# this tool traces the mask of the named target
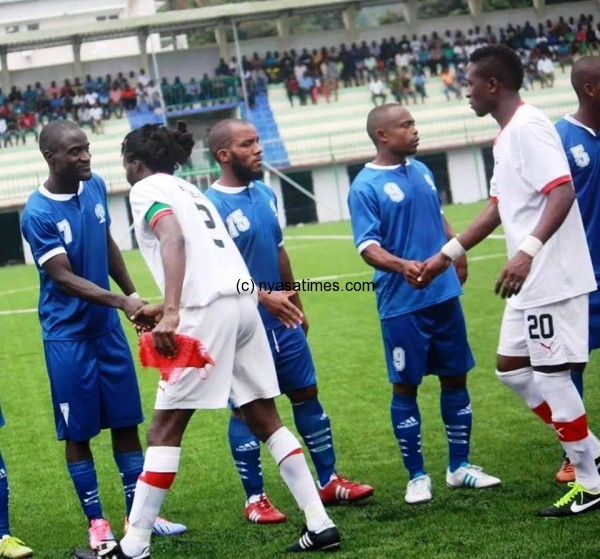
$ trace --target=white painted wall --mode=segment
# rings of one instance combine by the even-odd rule
[[[346,166],[325,166],[314,169],[312,174],[313,178],[313,190],[316,198],[317,212],[317,217],[319,222],[337,221],[341,219],[349,218],[346,200],[349,188],[348,174],[346,170]]]
[[[487,190],[485,172],[481,149],[477,146],[472,147],[464,147],[447,151],[447,160],[452,199],[453,203],[468,203],[473,202],[487,198]]]

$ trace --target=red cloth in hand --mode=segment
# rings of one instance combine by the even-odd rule
[[[177,382],[183,373],[185,368],[192,367],[194,368],[203,369],[207,364],[214,365],[214,361],[200,340],[190,336],[179,334],[175,336],[178,349],[176,357],[166,357],[158,353],[154,345],[152,334],[151,332],[146,332],[140,337],[139,344],[139,356],[141,364],[145,367],[153,367],[158,368],[161,374],[161,379],[172,384]],[[198,372],[203,379],[208,378],[208,373],[204,369]]]

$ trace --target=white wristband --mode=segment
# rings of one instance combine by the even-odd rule
[[[128,296],[133,298],[140,299],[141,299],[141,298],[137,292],[134,292],[128,295]]]
[[[543,247],[543,243],[537,238],[529,234],[522,242],[519,246],[517,250],[524,252],[533,258],[534,258],[539,251]]]
[[[463,246],[460,242],[457,237],[454,237],[444,245],[441,249],[442,254],[443,254],[451,260],[453,261],[460,257],[465,255],[466,251]]]

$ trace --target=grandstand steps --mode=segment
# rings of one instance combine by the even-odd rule
[[[284,167],[289,166],[289,158],[280,134],[279,128],[275,120],[273,112],[271,108],[269,96],[263,92],[258,92],[255,97],[255,103],[254,107],[249,109],[249,119],[256,128],[263,144],[264,152],[263,156],[266,162],[277,166]]]
[[[317,104],[299,105],[298,99],[294,97],[294,107],[290,107],[283,84],[269,86],[269,101],[293,165],[309,165],[370,158],[374,152],[373,147],[365,132],[366,116],[373,107],[368,86],[341,88],[338,93],[339,99],[328,104],[323,97],[319,97]],[[427,85],[428,98],[424,104],[408,104],[408,108],[415,118],[421,140],[420,151],[432,151],[492,141],[498,131],[497,125],[491,116],[476,118],[466,99],[447,101],[443,92],[443,87],[438,78],[431,78]],[[554,88],[541,89],[537,83],[534,90],[522,91],[524,100],[542,108],[553,121],[576,108],[576,99],[571,87],[568,72],[562,74],[558,69]],[[395,101],[390,94],[388,101]]]
[[[32,135],[28,134],[26,145],[11,146],[0,148],[0,181],[4,178],[21,176],[38,172],[45,174],[47,170],[47,166]],[[90,148],[93,163],[112,163],[120,158],[120,147],[124,137],[130,130],[129,124],[126,118],[105,121],[105,133],[101,135],[94,135],[88,127],[84,128],[90,142]]]

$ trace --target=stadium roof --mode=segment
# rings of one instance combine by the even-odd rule
[[[356,7],[392,4],[398,4],[398,0],[301,0],[265,0],[183,10],[164,12],[118,20],[112,20],[93,23],[78,29],[71,27],[22,32],[0,37],[0,48],[4,47],[9,52],[71,44],[78,39],[85,42],[136,35],[140,31],[167,33],[174,33],[206,27],[214,27],[220,23],[225,23],[277,18],[282,14],[295,15],[320,11],[342,10],[351,7]]]

